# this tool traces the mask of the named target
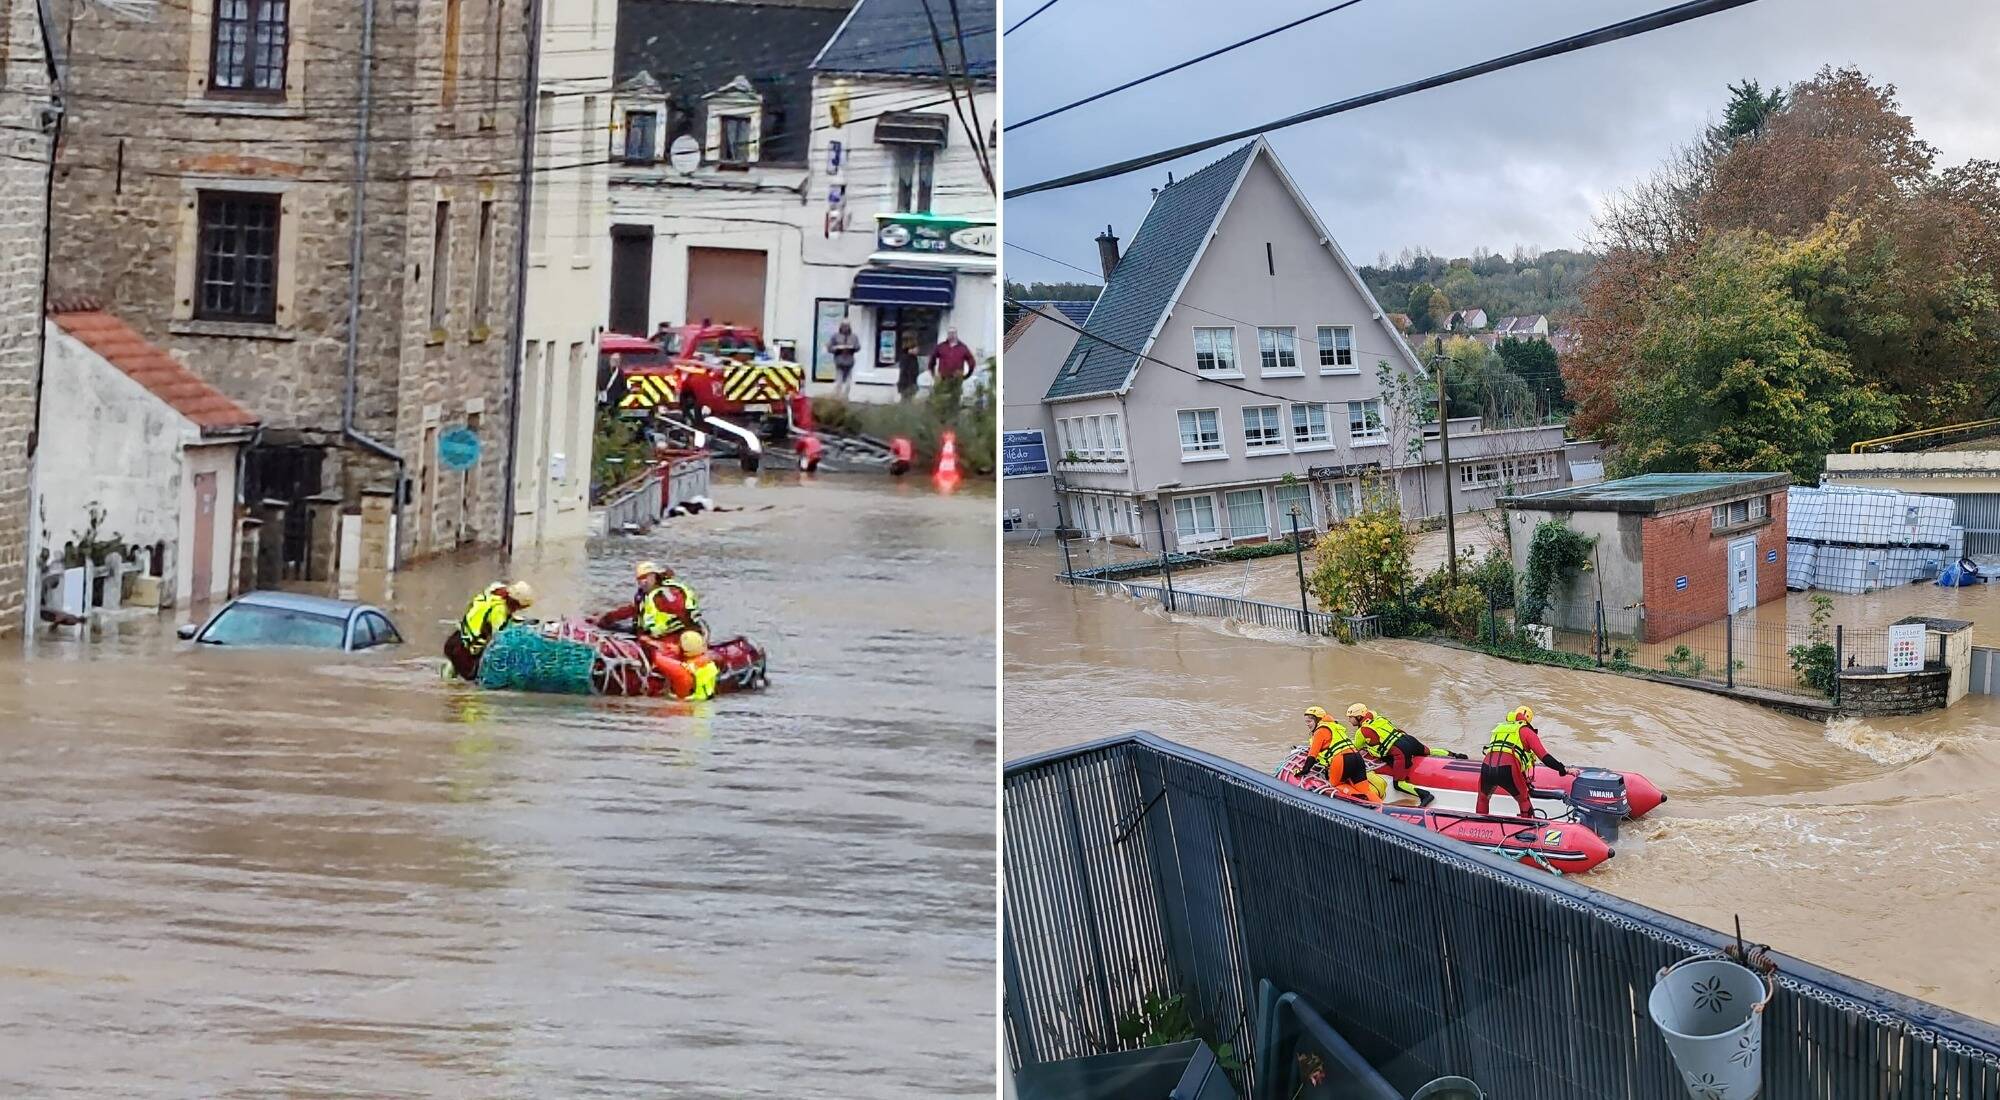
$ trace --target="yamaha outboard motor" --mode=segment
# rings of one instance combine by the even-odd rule
[[[1576,768],[1571,773],[1572,784],[1565,801],[1579,820],[1607,843],[1615,842],[1621,821],[1629,816],[1629,805],[1624,776],[1618,772],[1599,768]]]

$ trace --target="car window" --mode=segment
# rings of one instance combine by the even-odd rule
[[[345,623],[343,619],[293,609],[238,603],[226,608],[203,632],[199,640],[207,644],[250,646],[279,646],[340,649],[345,641]]]
[[[402,641],[392,625],[381,615],[374,613],[365,613],[362,617],[362,625],[374,645],[398,644]]]
[[[668,356],[677,355],[680,349],[681,337],[678,332],[668,332],[659,342],[663,353]]]

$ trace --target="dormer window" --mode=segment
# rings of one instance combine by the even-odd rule
[[[937,154],[945,146],[950,124],[949,116],[928,112],[886,112],[877,118],[875,130],[876,141],[890,150],[895,168],[895,210],[900,213],[930,213],[932,205]]]
[[[657,159],[659,124],[659,113],[652,110],[628,110],[625,114],[624,139],[624,161],[629,164],[651,164]]]
[[[726,115],[719,119],[719,159],[726,164],[747,164],[755,159],[752,136],[752,121],[748,116]]]
[[[707,118],[705,147],[716,161],[724,165],[737,166],[748,165],[759,161],[764,115],[764,98],[747,77],[738,76],[728,84],[704,96]]]

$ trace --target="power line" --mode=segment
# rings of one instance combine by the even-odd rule
[[[1252,36],[1175,64],[1171,66],[1011,124],[1003,128],[1003,132],[1010,132],[1173,73],[1358,4],[1362,0],[1344,0],[1339,3]]]
[[[1259,125],[1008,190],[1003,197],[1007,199],[1071,187],[1129,173],[1168,162],[1225,143],[1237,141],[1469,79],[1486,74],[1664,28],[1755,2],[1751,0],[1688,0],[1682,4],[1440,74],[1317,107]]]
[[[1007,28],[1003,31],[1003,36],[1010,34],[1024,26],[1056,3],[1058,0],[1046,0],[1042,4],[1011,27]]]

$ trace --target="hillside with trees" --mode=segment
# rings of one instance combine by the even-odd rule
[[[1580,294],[1598,259],[1592,253],[1570,250],[1541,251],[1517,246],[1509,256],[1477,248],[1471,256],[1446,259],[1422,249],[1406,249],[1393,260],[1384,252],[1375,265],[1359,268],[1363,278],[1385,310],[1409,314],[1414,332],[1442,331],[1451,311],[1473,308],[1484,309],[1492,321],[1507,315],[1546,314],[1562,319],[1577,308]]]
[[[1723,119],[1605,209],[1596,224],[1604,255],[1586,283],[1573,322],[1579,344],[1560,364],[1579,433],[1601,433],[1609,444],[1612,473],[1700,470],[1783,470],[1804,481],[1816,481],[1827,453],[1861,439],[1992,415],[2000,400],[2000,163],[1984,159],[1945,169],[1899,108],[1894,88],[1854,70],[1828,68],[1785,90],[1767,91],[1752,81],[1732,86]]]

